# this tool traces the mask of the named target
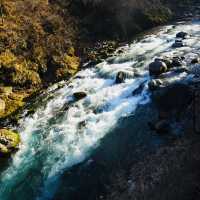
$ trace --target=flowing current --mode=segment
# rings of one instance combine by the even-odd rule
[[[22,142],[20,149],[13,157],[7,169],[1,173],[0,186],[0,200],[46,200],[53,199],[54,194],[58,189],[59,180],[63,173],[71,167],[83,161],[90,156],[93,150],[101,144],[101,139],[112,130],[116,126],[119,119],[129,115],[133,115],[138,105],[143,105],[149,102],[150,99],[147,85],[149,80],[148,65],[154,58],[161,56],[174,56],[183,54],[187,57],[195,56],[197,51],[200,47],[199,37],[200,35],[200,27],[199,23],[195,22],[191,24],[180,24],[176,26],[164,26],[155,33],[151,33],[136,41],[129,45],[122,47],[124,53],[108,59],[92,68],[83,69],[69,82],[65,84],[60,89],[55,85],[48,89],[47,95],[51,96],[45,104],[41,103],[38,107],[35,113],[31,116],[25,117],[21,120],[18,130],[21,134]],[[191,37],[185,40],[188,46],[178,49],[171,49],[176,33],[183,30],[189,33]],[[79,92],[83,91],[87,93],[87,97],[77,102],[70,104],[74,92]],[[127,78],[125,82],[120,84],[115,84],[115,80],[116,74],[120,71],[127,73]],[[142,84],[145,84],[140,92],[134,95],[131,93]],[[179,79],[185,76],[185,72],[170,79],[172,81]]]

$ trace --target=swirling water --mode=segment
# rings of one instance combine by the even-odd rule
[[[186,54],[186,60],[198,54],[197,51],[200,47],[199,37],[200,35],[200,27],[199,23],[195,22],[191,24],[180,24],[176,26],[170,25],[161,28],[154,33],[148,34],[139,40],[135,41],[131,44],[123,47],[124,53],[108,59],[92,68],[83,69],[68,83],[64,84],[62,88],[55,90],[57,84],[48,90],[47,94],[52,96],[44,105],[39,105],[37,111],[31,116],[25,117],[21,120],[18,129],[21,135],[22,143],[18,152],[14,155],[7,169],[1,173],[0,186],[0,200],[49,200],[53,198],[54,194],[58,189],[57,186],[64,171],[77,164],[83,161],[91,155],[94,149],[98,147],[101,143],[101,139],[107,135],[116,125],[119,119],[129,115],[133,114],[138,105],[144,105],[150,101],[148,89],[147,85],[149,78],[147,65],[156,57],[163,56],[173,56]],[[171,49],[176,33],[183,30],[191,34],[191,37],[186,40],[188,46],[178,49]],[[70,104],[73,93],[83,91],[87,93],[87,97],[77,102]],[[118,71],[123,71],[127,73],[128,77],[124,83],[119,84],[115,84],[115,78]],[[138,88],[143,83],[144,87],[140,93],[136,95],[132,95],[133,91]],[[185,72],[170,79],[173,81],[179,79],[185,76]]]

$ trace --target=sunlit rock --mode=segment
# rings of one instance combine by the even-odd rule
[[[157,76],[163,73],[167,72],[167,66],[164,62],[157,60],[155,61],[151,63],[150,62],[149,68],[149,72],[152,77],[154,75]]]
[[[0,153],[3,154],[7,154],[11,153],[17,149],[20,142],[20,138],[19,134],[13,131],[5,129],[0,129]]]

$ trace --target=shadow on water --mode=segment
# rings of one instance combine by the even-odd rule
[[[62,177],[58,191],[53,200],[64,200],[69,199],[78,200],[82,199],[87,200],[92,200],[99,199],[100,195],[104,194],[106,188],[109,184],[109,178],[111,174],[123,168],[128,170],[130,164],[138,161],[145,152],[152,152],[165,142],[165,140],[157,135],[153,134],[149,129],[147,122],[156,119],[156,112],[154,106],[150,104],[143,106],[139,106],[134,115],[124,118],[120,120],[117,127],[113,130],[101,141],[101,145],[95,150],[90,158],[82,163],[65,172]]]

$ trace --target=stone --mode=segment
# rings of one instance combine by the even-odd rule
[[[73,94],[74,97],[77,101],[82,99],[86,97],[88,95],[84,92],[77,92]]]
[[[191,60],[191,64],[195,64],[199,63],[200,59],[199,61],[199,58],[194,58]]]
[[[176,34],[176,38],[179,38],[186,39],[188,35],[188,33],[181,31],[183,32],[180,32]]]
[[[161,80],[159,79],[155,80],[151,80],[148,84],[149,89],[152,91],[153,91],[160,88],[161,85],[163,84]]]
[[[168,70],[169,69],[173,67],[172,64],[172,60],[168,58],[157,58],[153,61],[159,61],[164,62],[167,66]]]
[[[177,40],[173,43],[172,47],[175,48],[179,48],[184,46],[183,41],[181,40]]]
[[[163,62],[158,60],[156,61],[155,61],[151,63],[150,62],[149,69],[150,76],[157,76],[163,73],[167,72],[167,65]]]
[[[117,73],[115,83],[118,84],[125,82],[126,77],[126,73],[121,71]]]
[[[9,154],[13,152],[17,149],[18,149],[18,145],[20,144],[20,137],[18,133],[11,130],[5,129],[0,129],[0,153],[4,155],[7,154]]]

